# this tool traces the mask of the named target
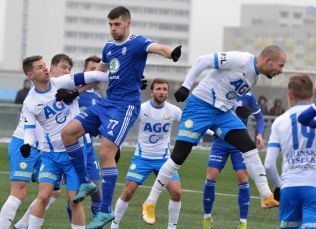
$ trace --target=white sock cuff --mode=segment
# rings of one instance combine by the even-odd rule
[[[8,200],[12,201],[17,204],[20,205],[22,201],[18,198],[12,195],[11,194],[8,198]]]
[[[85,226],[83,226],[71,224],[71,228],[74,229],[85,229]]]
[[[29,217],[29,222],[32,221],[33,221],[33,224],[37,226],[39,226],[43,225],[44,221],[44,218],[40,218],[35,216],[31,214]]]
[[[248,157],[253,155],[259,152],[258,151],[257,149],[253,149],[253,150],[248,151],[242,154],[244,157]]]
[[[130,202],[126,202],[121,199],[121,197],[119,197],[118,200],[121,204],[128,205],[129,203]]]
[[[176,168],[178,170],[180,167],[181,166],[177,164],[170,158],[168,158],[166,162],[167,163],[173,168]]]
[[[173,204],[171,205],[175,206],[179,206],[180,205],[181,207],[181,201],[174,201],[170,199],[169,200],[169,205]]]

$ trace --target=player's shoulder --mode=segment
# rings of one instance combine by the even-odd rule
[[[182,110],[177,106],[166,101],[165,103],[165,107],[172,113],[177,114],[181,114],[182,112]]]

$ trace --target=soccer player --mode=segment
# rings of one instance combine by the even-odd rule
[[[138,187],[140,185],[147,179],[151,172],[157,174],[160,168],[170,155],[170,137],[173,123],[180,121],[182,111],[177,107],[167,102],[169,87],[168,80],[157,78],[153,80],[151,87],[151,99],[142,104],[139,117],[138,138],[138,143],[127,174],[124,188],[121,195],[116,202],[115,211],[115,218],[112,222],[111,229],[117,229],[128,207],[129,202],[132,198]],[[176,228],[181,206],[181,185],[178,173],[174,173],[172,180],[166,188],[169,192],[170,196],[169,207],[168,206],[169,214],[168,229],[172,229]],[[155,222],[150,223],[154,224]]]
[[[111,35],[113,40],[107,42],[103,50],[101,63],[97,66],[97,70],[105,71],[109,68],[109,82],[107,90],[107,97],[100,102],[84,111],[68,124],[62,131],[62,137],[64,144],[79,177],[81,184],[79,190],[74,199],[74,202],[82,201],[84,198],[95,190],[95,185],[88,179],[87,172],[84,168],[81,148],[78,142],[79,137],[87,133],[94,135],[102,134],[101,140],[100,151],[102,174],[102,200],[101,210],[86,228],[98,228],[114,219],[114,214],[111,206],[113,195],[118,173],[114,159],[116,153],[126,136],[128,131],[136,120],[138,116],[140,108],[140,94],[141,80],[148,53],[153,53],[161,55],[174,61],[178,60],[181,54],[181,46],[176,47],[173,51],[170,47],[155,43],[144,37],[131,33],[130,29],[131,23],[131,16],[129,10],[122,5],[111,10],[108,15],[109,24]]]
[[[210,152],[208,164],[207,175],[204,186],[203,197],[204,214],[203,229],[207,229],[211,227],[213,221],[211,217],[213,204],[215,196],[216,181],[226,163],[229,156],[231,157],[232,164],[235,171],[238,182],[239,191],[238,195],[238,199],[240,219],[239,228],[242,229],[247,229],[247,223],[248,213],[250,198],[250,193],[248,179],[248,175],[244,161],[241,152],[237,149],[219,138],[215,136],[213,144]],[[256,120],[256,139],[261,151],[264,147],[264,141],[263,137],[264,127],[264,119],[259,106],[256,101],[256,96],[251,91],[238,98],[236,112],[238,116],[247,127],[248,117],[252,113]]]
[[[73,66],[73,61],[68,55],[61,53],[53,56],[50,67],[50,76],[53,77],[57,77],[68,74],[70,73]],[[36,198],[30,205],[26,212],[24,214],[22,218],[15,224],[15,228],[18,229],[25,229],[28,227],[29,217],[31,210],[32,207],[36,201]],[[55,202],[56,198],[60,196],[61,191],[60,186],[60,182],[59,182],[55,184],[54,190],[48,204],[47,205],[45,209],[47,211],[51,204]],[[41,128],[41,126],[37,124],[37,128]]]
[[[88,175],[91,180],[97,187],[97,191],[91,194],[91,213],[95,216],[100,209],[102,198],[101,194],[100,175],[99,163],[96,156],[96,152],[93,146],[92,136],[84,139],[84,157],[86,165]],[[83,111],[90,106],[94,105],[102,99],[101,95],[96,92],[92,87],[91,89],[81,92],[79,96],[79,101],[78,99],[80,110]],[[84,63],[84,67],[83,71],[85,72],[90,71],[94,71],[101,60],[98,56],[91,56],[86,58]],[[68,201],[67,204],[67,211],[70,219],[71,217],[71,211],[70,206]]]
[[[0,229],[9,229],[15,217],[17,210],[26,197],[30,181],[35,181],[39,170],[39,166],[41,162],[40,157],[40,146],[38,143],[36,148],[32,148],[32,149],[28,158],[25,158],[21,155],[20,148],[23,144],[24,134],[24,119],[23,108],[20,115],[19,123],[13,134],[8,147],[8,153],[10,164],[10,180],[11,186],[10,195],[4,204],[1,209],[0,216]],[[36,137],[40,143],[43,138],[44,132],[39,126],[36,130]]]
[[[278,202],[274,200],[273,195],[269,188],[264,169],[255,144],[249,135],[245,126],[239,118],[230,111],[237,98],[247,93],[256,84],[260,73],[271,79],[282,72],[282,69],[286,61],[286,55],[283,50],[276,46],[272,45],[264,48],[258,56],[245,52],[231,51],[233,52],[217,52],[212,54],[199,57],[193,65],[181,87],[176,91],[175,96],[177,101],[183,101],[187,99],[182,115],[176,142],[171,156],[162,167],[152,188],[149,196],[143,206],[144,210],[151,221],[154,214],[152,213],[160,194],[169,182],[172,176],[181,166],[191,151],[193,146],[198,144],[202,135],[209,129],[213,130],[218,137],[235,147],[242,152],[249,175],[253,178],[261,196],[261,204],[263,208],[269,208],[278,206]],[[189,92],[195,80],[200,73],[207,68],[212,68],[210,72],[198,85],[189,97]]]
[[[41,169],[39,175],[39,191],[37,199],[32,208],[28,227],[30,229],[41,228],[44,222],[45,208],[52,194],[55,184],[61,179],[61,174],[65,175],[68,193],[68,197],[71,202],[71,207],[73,215],[71,227],[74,229],[85,228],[85,218],[83,208],[80,203],[74,204],[72,201],[79,186],[79,180],[66,152],[60,136],[61,129],[75,116],[79,113],[79,108],[77,102],[68,104],[54,100],[57,89],[62,87],[72,89],[85,83],[89,84],[98,81],[107,82],[109,76],[105,73],[95,72],[80,74],[80,79],[75,75],[66,75],[62,77],[54,78],[50,78],[45,64],[41,56],[32,56],[23,59],[23,69],[27,77],[32,81],[34,85],[24,103],[25,110],[24,129],[25,127],[24,140],[24,144],[19,148],[24,157],[28,157],[31,149],[35,142],[35,137],[34,130],[36,126],[36,120],[44,129],[46,137],[43,145],[43,149]]]
[[[281,229],[316,228],[316,161],[315,129],[303,125],[298,122],[298,116],[311,105],[313,94],[313,84],[311,79],[308,75],[300,74],[290,78],[288,85],[288,100],[291,107],[283,114],[275,119],[272,125],[265,161],[265,166],[267,174],[271,179],[276,187],[275,192],[276,194],[281,187],[279,215]],[[277,168],[277,159],[280,154],[282,155],[282,173],[280,178]]]

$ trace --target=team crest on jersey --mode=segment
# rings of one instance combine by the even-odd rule
[[[216,133],[217,136],[220,137],[222,133],[222,130],[219,128],[218,128],[215,133]]]
[[[27,166],[28,166],[26,162],[20,162],[19,165],[20,169],[24,169],[23,170],[27,168]]]
[[[135,170],[136,168],[136,164],[134,163],[130,165],[130,170]]]
[[[164,113],[163,117],[165,121],[166,120],[169,120],[170,118],[170,114],[168,113]]]
[[[118,72],[120,67],[120,63],[118,59],[117,58],[113,58],[113,60],[112,58],[109,64],[109,69],[111,74],[114,74]]]
[[[126,55],[127,51],[127,47],[123,47],[122,50],[122,55]]]
[[[189,119],[185,121],[184,126],[188,129],[192,128],[193,126],[193,121]]]

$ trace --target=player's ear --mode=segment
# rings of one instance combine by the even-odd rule
[[[293,90],[288,90],[288,98],[290,101],[294,99],[294,95],[292,91]]]

